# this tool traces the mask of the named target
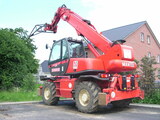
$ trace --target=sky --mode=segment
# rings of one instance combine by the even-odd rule
[[[52,18],[53,18],[57,8],[64,4],[70,9],[82,17],[91,21],[91,22],[96,28],[99,32],[113,28],[122,26],[134,23],[143,21],[147,21],[152,30],[159,42],[160,42],[160,17],[159,13],[160,9],[159,4],[159,0],[0,0],[0,28],[16,28],[21,27],[28,31],[28,35],[36,24],[40,24],[51,23]],[[58,25],[58,29],[56,34],[48,33],[44,34],[40,34],[36,36],[32,37],[34,39],[34,43],[37,47],[35,57],[40,60],[40,63],[49,58],[50,49],[45,50],[45,45],[47,44],[52,47],[53,40],[57,40],[61,39],[65,37],[69,37],[78,38],[74,28],[67,23],[61,20]]]

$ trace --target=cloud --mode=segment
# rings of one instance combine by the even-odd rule
[[[159,28],[157,24],[159,24],[160,18],[160,16],[156,14],[160,11],[159,2],[158,0],[136,0],[132,1],[128,0],[81,0],[82,5],[86,7],[90,7],[89,11],[88,12],[86,8],[86,12],[88,13],[87,19],[91,20],[92,24],[99,30],[97,31],[101,31],[121,26],[138,22],[146,20],[149,24],[151,28],[157,37],[157,38],[160,42],[160,33],[159,35],[160,27]]]

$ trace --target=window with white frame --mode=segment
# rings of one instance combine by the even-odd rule
[[[151,58],[151,52],[148,52],[148,57]]]
[[[147,43],[150,44],[151,42],[149,34],[147,37]]]
[[[142,31],[140,34],[140,38],[141,42],[144,42],[144,33]]]
[[[158,55],[157,58],[157,63],[160,63],[160,55]]]

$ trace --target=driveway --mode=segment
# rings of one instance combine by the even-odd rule
[[[61,100],[57,106],[49,106],[42,104],[44,103],[24,104],[0,105],[0,120],[160,120],[160,108],[155,108],[138,106],[132,105],[128,108],[119,109],[117,108],[112,108],[112,106],[110,105],[106,107],[102,107],[99,111],[99,112],[92,114],[87,114],[79,112],[77,110],[73,101],[72,100],[68,100],[64,101],[64,99],[62,102]]]

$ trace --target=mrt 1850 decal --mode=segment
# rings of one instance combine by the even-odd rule
[[[122,66],[134,67],[134,63],[132,62],[122,62]]]

